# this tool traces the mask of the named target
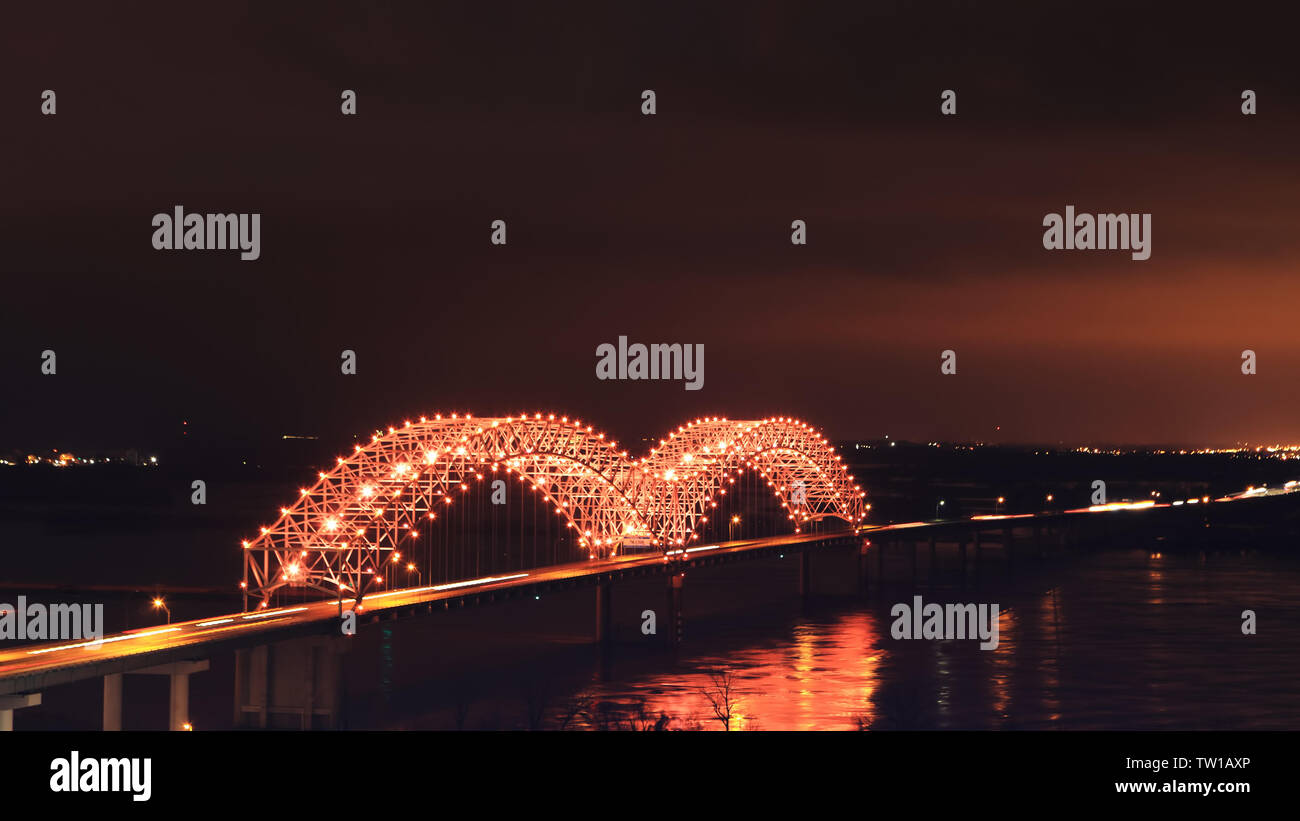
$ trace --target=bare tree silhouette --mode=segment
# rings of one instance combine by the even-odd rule
[[[708,701],[716,720],[722,724],[725,731],[729,731],[737,703],[737,695],[736,680],[732,673],[726,670],[709,674],[710,686],[703,689],[702,693]]]
[[[645,700],[640,698],[632,710],[629,720],[629,728],[635,731],[667,731],[673,719],[666,712],[661,711],[657,717],[651,716],[646,708]]]
[[[581,715],[585,715],[590,710],[592,701],[591,697],[584,694],[579,694],[567,700],[563,705],[558,716],[558,729],[565,730]]]

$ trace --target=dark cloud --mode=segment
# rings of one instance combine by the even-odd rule
[[[10,399],[0,411],[5,447],[76,436],[107,444],[149,437],[188,417],[227,437],[308,429],[335,437],[425,411],[468,408],[484,413],[553,408],[607,422],[625,439],[652,434],[690,414],[798,412],[843,437],[884,433],[915,438],[1222,442],[1295,438],[1294,304],[1297,101],[1288,30],[1241,7],[1219,20],[1097,3],[1065,12],[1042,4],[898,3],[860,4],[593,4],[563,16],[542,5],[312,4],[310,11],[237,3],[191,12],[163,4],[7,11],[0,79],[5,169],[0,221],[7,310],[0,375]],[[242,264],[235,255],[153,252],[149,217],[179,203],[190,209],[263,213],[263,259]],[[599,383],[594,377],[595,347],[616,337],[706,344],[706,390],[686,393],[679,384]],[[1153,258],[1137,263],[1123,254],[1043,251],[1041,217],[1072,203],[1081,210],[1153,213]],[[1237,95],[1247,86],[1260,92],[1260,115],[1241,117]],[[37,356],[46,347],[59,351],[60,376],[40,377]],[[959,117],[937,116],[940,89],[959,90]],[[337,376],[338,351],[358,350],[360,376]],[[1241,377],[1238,358],[1247,346],[1260,352],[1260,375]],[[358,89],[360,117],[338,115],[340,89]],[[40,89],[59,91],[58,117],[38,116]],[[959,376],[939,377],[938,353],[958,349]],[[509,246],[488,245],[489,221],[509,221]],[[808,220],[810,245],[789,245],[789,222]],[[641,89],[659,93],[659,115],[638,115]]]

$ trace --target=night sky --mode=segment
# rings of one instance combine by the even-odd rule
[[[174,434],[182,421],[211,442],[294,433],[340,440],[422,413],[556,411],[589,419],[631,442],[700,415],[800,415],[838,439],[865,437],[1006,442],[1233,444],[1300,440],[1300,325],[1296,315],[1300,163],[1300,85],[1291,26],[1236,4],[1212,17],[1178,6],[1139,12],[1126,3],[797,3],[679,4],[656,1],[555,7],[533,3],[414,4],[379,11],[369,3],[130,4],[6,8],[0,22],[0,268],[6,300],[0,330],[0,447],[134,447]],[[244,263],[234,251],[154,251],[150,218],[179,204],[189,210],[262,214],[261,259]],[[1152,258],[1135,262],[1123,251],[1044,251],[1042,217],[1070,205],[1081,211],[1152,213]],[[685,391],[682,382],[597,381],[595,349],[625,334],[632,341],[704,344],[704,390]],[[957,90],[957,116],[940,116],[940,91]],[[508,221],[508,246],[489,244],[492,220]],[[807,220],[808,245],[790,244],[791,220]],[[341,350],[357,351],[358,375],[340,375]],[[340,114],[341,90],[358,92],[358,115]],[[58,375],[40,374],[40,352],[57,351]],[[57,91],[57,115],[41,116],[41,90]],[[1241,115],[1242,89],[1258,93],[1258,115]],[[942,350],[957,351],[958,374],[940,375]],[[1258,375],[1240,373],[1244,348],[1258,352]],[[656,91],[658,114],[641,115],[641,90]]]

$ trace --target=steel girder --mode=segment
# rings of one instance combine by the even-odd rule
[[[428,417],[380,432],[319,477],[256,538],[245,542],[245,592],[257,595],[264,606],[273,592],[286,586],[312,588],[332,595],[359,595],[393,551],[401,549],[404,540],[418,538],[419,528],[465,493],[471,483],[503,478],[531,485],[577,535],[578,544],[592,557],[616,554],[625,541],[644,540],[666,552],[699,537],[697,530],[746,469],[757,472],[780,500],[797,532],[807,522],[834,516],[856,526],[865,518],[865,495],[825,437],[805,423],[785,417],[746,421],[705,417],[679,427],[641,459],[633,459],[590,425],[563,416],[535,414],[500,418]]]

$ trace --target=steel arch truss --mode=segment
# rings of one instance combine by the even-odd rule
[[[633,459],[590,425],[564,417],[536,414],[499,418],[460,416],[426,418],[378,433],[300,492],[299,498],[253,540],[245,541],[245,589],[266,603],[272,593],[286,586],[312,588],[331,595],[359,595],[390,554],[418,536],[420,527],[476,482],[502,478],[531,484],[578,535],[578,544],[592,555],[610,555],[632,542],[654,545],[667,552],[698,537],[697,529],[746,469],[758,472],[778,496],[796,530],[808,522],[834,516],[856,526],[865,518],[865,495],[826,439],[805,423],[784,417],[753,421],[703,418],[677,428],[644,458]]]

